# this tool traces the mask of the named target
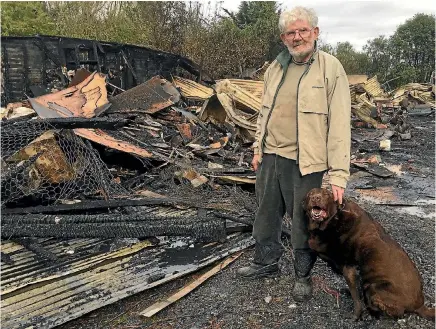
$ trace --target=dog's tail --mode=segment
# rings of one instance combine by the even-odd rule
[[[432,321],[435,322],[435,308],[430,308],[424,305],[421,306],[421,307],[414,311],[414,313],[415,313],[422,317]]]

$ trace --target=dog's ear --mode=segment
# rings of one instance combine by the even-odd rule
[[[310,197],[314,189],[312,189],[308,192],[307,192],[301,203],[301,205],[304,211],[307,211],[308,207],[308,202],[309,204]]]

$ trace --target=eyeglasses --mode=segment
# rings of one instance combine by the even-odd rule
[[[295,38],[297,33],[299,34],[301,38],[307,38],[310,34],[310,33],[315,27],[309,30],[305,28],[302,29],[298,29],[294,31],[289,31],[282,33],[284,34],[286,38],[293,39]]]

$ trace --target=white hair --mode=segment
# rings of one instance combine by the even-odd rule
[[[285,32],[286,28],[288,24],[296,21],[297,20],[305,20],[309,23],[312,28],[316,27],[318,24],[318,17],[313,9],[304,7],[298,6],[289,11],[285,11],[281,13],[279,20],[279,26],[280,32]]]

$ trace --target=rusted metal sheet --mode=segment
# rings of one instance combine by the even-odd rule
[[[187,140],[192,140],[193,136],[192,135],[191,124],[187,123],[184,123],[180,124],[176,124],[176,126],[181,135]]]
[[[96,112],[108,104],[105,75],[95,72],[80,83],[76,85],[60,91],[35,98],[38,103],[54,112],[59,114],[60,117],[71,116],[77,116],[89,118],[96,116]]]
[[[112,113],[117,112],[129,112],[133,111],[147,113],[151,114],[159,111],[177,103],[180,99],[180,94],[176,88],[168,81],[158,76],[156,76],[144,83],[126,91],[112,98],[111,103],[112,105],[108,112]]]
[[[213,89],[202,85],[194,81],[187,79],[175,76],[173,79],[175,86],[180,89],[182,96],[188,99],[203,101],[211,97],[214,93]]]
[[[77,85],[82,82],[86,79],[91,75],[91,72],[83,68],[77,69],[73,77],[70,82],[68,87],[71,87]]]
[[[105,132],[99,129],[85,129],[79,128],[81,129],[74,129],[74,131],[77,135],[93,141],[108,147],[114,149],[124,152],[135,154],[142,157],[148,158],[153,157],[151,153],[144,149],[136,146],[124,141],[117,139]]]
[[[95,116],[98,109],[108,105],[104,75],[95,72],[77,85],[61,91],[29,100],[32,106],[39,116],[44,118],[51,117],[86,117],[90,118]],[[124,152],[135,154],[141,157],[149,158],[153,155],[146,150],[124,141],[118,139],[99,129],[86,129],[80,128],[74,130],[75,134],[105,146]],[[104,89],[104,93],[100,92]]]
[[[231,236],[222,244],[207,245],[203,243],[197,243],[191,248],[188,243],[179,242],[175,248],[168,245],[148,249],[149,241],[119,247],[112,251],[106,252],[116,246],[111,240],[85,239],[76,239],[67,241],[48,240],[40,244],[58,257],[60,261],[52,264],[36,259],[33,253],[12,242],[2,241],[1,251],[10,256],[14,265],[2,264],[1,289],[1,316],[2,328],[52,328],[104,306],[136,293],[146,290],[200,269],[243,249],[254,243],[249,234],[236,234]],[[186,250],[182,262],[178,261],[177,272],[170,261],[181,250]]]
[[[208,179],[204,176],[198,173],[194,170],[192,168],[187,170],[182,173],[182,177],[190,181],[194,188],[202,185],[208,182]]]

